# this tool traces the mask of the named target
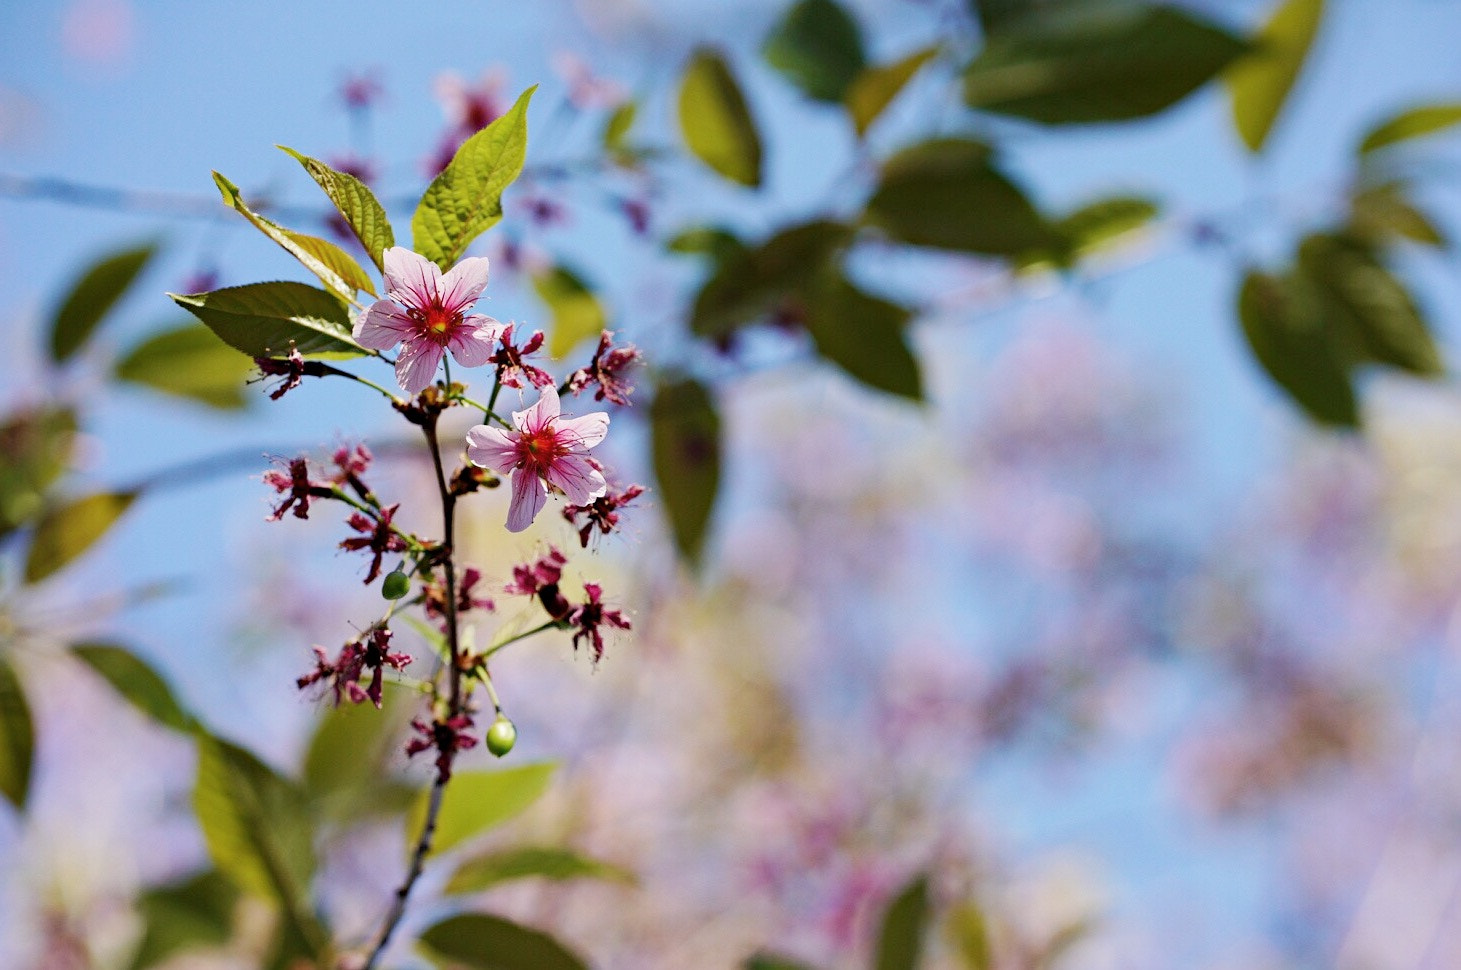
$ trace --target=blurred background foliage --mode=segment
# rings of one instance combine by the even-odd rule
[[[605,542],[595,563],[637,624],[594,668],[558,641],[503,664],[523,742],[505,767],[467,759],[451,786],[434,863],[388,966],[686,968],[1449,967],[1461,962],[1456,598],[1461,539],[1461,409],[1451,377],[1459,78],[1425,73],[1455,48],[1461,17],[1443,3],[1022,1],[711,4],[452,6],[437,24],[383,29],[364,5],[347,22],[268,24],[248,62],[264,72],[209,126],[148,133],[94,172],[32,130],[74,87],[25,67],[53,46],[151,111],[192,118],[185,83],[165,101],[108,75],[131,57],[153,72],[173,62],[134,38],[140,20],[206,62],[219,14],[151,21],[125,0],[77,0],[61,10],[21,3],[4,15],[19,74],[0,74],[0,158],[0,203],[10,288],[35,299],[7,317],[11,366],[0,421],[0,872],[0,964],[40,968],[332,966],[372,932],[395,887],[426,779],[401,753],[409,698],[391,692],[381,713],[293,696],[312,643],[337,643],[375,597],[315,525],[261,528],[260,456],[366,438],[389,465],[388,485],[406,498],[429,489],[423,455],[317,387],[264,407],[247,358],[169,311],[162,296],[260,276],[236,229],[277,223],[356,245],[295,168],[254,164],[283,141],[373,184],[398,224],[453,151],[537,80],[527,167],[481,250],[493,260],[492,313],[546,329],[555,360],[612,328],[647,350],[634,407],[615,411],[614,467],[652,488],[625,538]],[[544,544],[576,541],[566,522],[543,522],[518,546],[494,540],[495,498],[465,522],[467,555],[498,580]],[[336,95],[285,42],[294,26],[306,41],[329,36]],[[433,78],[440,119],[417,92],[399,78]],[[185,162],[189,192],[147,176]]]

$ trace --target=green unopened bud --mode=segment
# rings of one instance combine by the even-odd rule
[[[499,714],[486,733],[485,742],[487,749],[494,755],[500,758],[512,750],[515,744],[517,734],[515,726],[512,721],[503,715]]]
[[[402,569],[398,568],[386,575],[382,583],[382,595],[388,599],[395,600],[404,597],[410,591],[410,579]]]

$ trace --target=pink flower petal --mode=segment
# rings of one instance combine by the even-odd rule
[[[373,304],[357,318],[353,335],[357,342],[370,349],[387,350],[401,342],[413,330],[414,324],[391,300],[380,300]]]
[[[454,358],[464,366],[473,367],[485,365],[495,350],[503,327],[500,323],[488,317],[480,315],[474,315],[467,318],[450,339],[449,346]]]
[[[594,412],[577,418],[558,420],[555,426],[558,432],[560,441],[567,441],[585,448],[592,448],[601,442],[606,436],[609,424],[609,415],[605,412]]]
[[[545,504],[546,498],[546,488],[536,474],[527,469],[519,469],[512,475],[512,495],[506,527],[511,532],[520,532],[528,527]]]
[[[517,428],[528,433],[536,433],[557,419],[560,413],[560,403],[556,389],[549,384],[541,389],[539,400],[525,410],[513,413],[513,419]]]
[[[425,309],[433,303],[441,292],[442,278],[439,268],[433,263],[416,253],[403,247],[396,246],[386,249],[383,255],[384,273],[387,295],[401,305],[418,310]]]
[[[444,308],[453,313],[460,313],[474,303],[488,283],[489,260],[484,257],[470,257],[462,260],[443,276],[440,283],[441,302]]]
[[[404,343],[396,363],[396,374],[399,385],[410,394],[418,394],[431,384],[444,354],[444,348],[430,341],[422,340]]]
[[[518,462],[518,451],[515,439],[502,429],[481,425],[477,425],[469,430],[466,437],[468,457],[474,464],[488,468],[501,474],[507,474]]]
[[[549,482],[564,492],[569,502],[574,505],[584,505],[606,493],[607,485],[604,477],[588,456],[566,455],[555,458],[545,474]]]

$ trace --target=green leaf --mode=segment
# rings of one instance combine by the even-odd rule
[[[1145,117],[1166,109],[1202,86],[1248,48],[1243,40],[1174,8],[1122,5],[1029,19],[993,36],[964,73],[964,99],[970,107],[1051,124],[1107,122]]]
[[[948,138],[922,142],[899,152],[885,164],[879,185],[867,206],[865,219],[902,243],[1011,257],[1033,249],[1061,249],[1065,240],[1036,209],[1021,190],[990,164],[989,147],[978,141]]]
[[[628,152],[627,137],[637,116],[637,104],[633,101],[625,101],[616,107],[606,120],[601,143],[607,153],[618,156]]]
[[[760,952],[748,958],[742,965],[742,970],[809,970],[809,965],[779,955],[764,952]]]
[[[0,538],[34,520],[43,510],[47,491],[65,469],[73,447],[77,426],[74,412],[65,408],[49,408],[14,413],[0,425]]]
[[[993,955],[986,918],[978,906],[971,902],[955,907],[948,915],[945,922],[945,933],[954,951],[959,955],[966,970],[990,970],[993,966]]]
[[[619,866],[583,856],[571,850],[554,847],[523,846],[485,854],[466,860],[454,872],[444,891],[451,894],[480,891],[507,881],[533,877],[559,881],[588,878],[634,885],[638,881],[632,873]]]
[[[713,400],[704,386],[692,378],[659,387],[651,407],[651,428],[653,467],[675,541],[681,555],[693,563],[699,560],[718,487],[720,472],[720,419]]]
[[[906,308],[863,292],[838,274],[829,274],[826,282],[815,290],[808,306],[806,325],[820,355],[836,364],[852,377],[868,386],[917,401],[923,400],[919,365],[908,346],[905,327],[911,314]]]
[[[30,785],[35,739],[32,715],[20,682],[13,668],[4,657],[0,655],[0,793],[19,811],[24,810]]]
[[[1452,102],[1418,106],[1400,112],[1373,128],[1365,135],[1358,148],[1358,153],[1363,156],[1382,148],[1407,140],[1440,132],[1461,122],[1461,103]]]
[[[994,34],[1005,30],[1042,11],[1048,11],[1051,5],[1047,0],[967,0],[979,19],[981,29],[986,41]]]
[[[920,876],[908,884],[893,901],[886,911],[882,922],[874,965],[875,970],[916,970],[922,956],[925,928],[928,917],[928,883],[926,877]]]
[[[252,371],[252,362],[225,344],[204,326],[190,323],[152,336],[133,348],[116,364],[115,374],[118,379],[196,401],[218,409],[241,409],[248,403],[242,390]]]
[[[338,359],[359,356],[369,352],[357,344],[351,335],[351,323],[344,305],[328,292],[298,282],[276,281],[250,284],[191,295],[167,294],[178,304],[196,316],[226,343],[250,356],[287,356],[292,345],[304,356]]]
[[[155,254],[156,245],[150,243],[111,254],[89,266],[71,286],[52,317],[50,336],[50,349],[52,360],[62,362],[74,355],[85,343],[106,315],[130,287]]]
[[[420,937],[421,946],[444,962],[473,970],[588,970],[584,960],[548,935],[495,916],[473,913],[456,916],[430,927]]]
[[[774,312],[790,310],[799,316],[804,315],[806,286],[840,255],[852,238],[852,227],[831,221],[818,221],[785,228],[755,248],[726,246],[726,256],[698,294],[691,315],[691,331],[700,336],[718,338]]]
[[[438,819],[432,850],[438,854],[511,819],[529,807],[546,791],[556,766],[552,763],[538,763],[491,771],[453,772]],[[407,838],[413,846],[427,814],[429,791],[421,791],[413,803],[406,817]]]
[[[555,266],[547,270],[535,273],[531,277],[534,289],[550,310],[553,320],[549,346],[550,357],[561,360],[581,341],[587,338],[597,338],[607,324],[607,315],[600,301],[577,274],[564,266]]]
[[[720,265],[746,252],[747,246],[737,235],[723,228],[711,226],[701,226],[684,230],[665,244],[668,251],[683,254],[708,256],[714,265]]]
[[[96,493],[47,509],[37,523],[25,564],[24,576],[27,583],[35,583],[53,574],[81,555],[105,535],[116,521],[130,506],[137,496],[137,492]]]
[[[1157,204],[1145,198],[1124,196],[1117,196],[1088,203],[1052,223],[1052,227],[1064,242],[1061,248],[1054,250],[1036,250],[1020,255],[1018,262],[1022,269],[1042,264],[1052,264],[1063,267],[1070,265],[1078,258],[1100,250],[1116,240],[1149,224],[1160,213]]]
[[[429,185],[412,218],[413,239],[416,251],[447,271],[460,260],[470,243],[502,219],[502,193],[521,173],[527,150],[527,108],[536,85],[525,90],[509,110],[464,142],[446,168]]]
[[[863,136],[888,105],[892,102],[921,67],[938,54],[939,48],[931,45],[891,64],[866,67],[853,80],[844,93],[844,101],[849,110],[858,136]]]
[[[144,970],[162,963],[176,953],[197,948],[222,946],[232,937],[233,916],[239,897],[237,888],[218,871],[211,869],[174,883],[148,889],[137,899],[137,907],[144,924],[143,935],[130,963],[130,970]]]
[[[1371,244],[1387,245],[1401,238],[1438,248],[1446,248],[1449,242],[1429,217],[1414,206],[1406,197],[1403,184],[1391,182],[1355,191],[1351,198],[1349,220],[1344,232]]]
[[[213,171],[213,178],[222,195],[224,202],[240,213],[259,230],[293,256],[331,290],[347,302],[353,299],[358,290],[375,295],[374,285],[356,261],[332,242],[290,230],[250,210],[244,201],[238,188],[220,173]]]
[[[308,747],[304,762],[302,784],[309,800],[327,819],[347,824],[360,818],[402,811],[416,798],[416,790],[393,782],[388,770],[397,753],[397,736],[404,723],[408,698],[417,696],[412,692],[386,689],[381,710],[369,705],[342,704],[325,706]]]
[[[71,652],[109,683],[113,689],[143,714],[165,727],[184,732],[191,732],[196,725],[195,719],[179,704],[165,679],[149,665],[127,649],[114,645],[102,643],[83,643],[72,646]]]
[[[1254,52],[1234,62],[1224,77],[1230,92],[1235,125],[1241,138],[1250,151],[1257,152],[1261,149],[1304,63],[1324,13],[1324,0],[1281,0],[1270,18],[1257,34]]]
[[[337,171],[322,162],[281,145],[277,146],[300,162],[308,173],[330,198],[377,268],[383,271],[383,251],[395,245],[394,234],[385,211],[368,186],[353,175]]]
[[[1374,253],[1361,243],[1331,234],[1313,234],[1301,241],[1298,258],[1299,270],[1314,283],[1322,298],[1322,311],[1330,328],[1358,347],[1351,355],[1358,361],[1371,361],[1394,366],[1419,376],[1439,376],[1445,369],[1431,333],[1404,285],[1379,262]]]
[[[192,803],[210,856],[218,869],[244,891],[279,904],[289,928],[285,936],[305,940],[314,953],[323,953],[328,947],[328,937],[309,908],[309,889],[315,866],[312,825],[306,800],[299,788],[240,747],[204,733],[198,737],[198,772]]]
[[[812,99],[830,102],[840,101],[867,61],[858,23],[834,0],[800,0],[790,7],[765,41],[762,52],[767,62]]]
[[[762,148],[755,124],[740,88],[725,59],[714,49],[702,47],[695,51],[682,77],[678,101],[679,122],[687,146],[693,154],[725,178],[748,187],[758,187],[761,181]]]
[[[1243,280],[1237,308],[1242,327],[1257,360],[1281,388],[1314,419],[1325,424],[1343,427],[1358,427],[1359,417],[1357,402],[1345,361],[1333,335],[1324,326],[1319,296],[1312,285],[1298,276],[1279,277],[1251,271]]]

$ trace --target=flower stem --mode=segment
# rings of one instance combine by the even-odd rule
[[[556,620],[549,620],[539,626],[511,637],[493,646],[482,654],[481,659],[484,662],[501,650],[509,645],[553,628],[558,628],[562,625]]]
[[[462,689],[461,650],[458,625],[454,538],[454,514],[456,497],[449,488],[443,467],[435,415],[422,427],[432,456],[443,517],[442,565],[445,575],[444,605],[447,638],[450,655],[447,721],[463,713],[466,701]],[[404,914],[409,895],[420,876],[432,844],[452,761],[455,756],[455,750],[445,750],[440,753],[446,760],[431,789],[425,818],[414,848],[406,876],[396,891],[394,899],[363,966],[363,970],[373,970]]]

